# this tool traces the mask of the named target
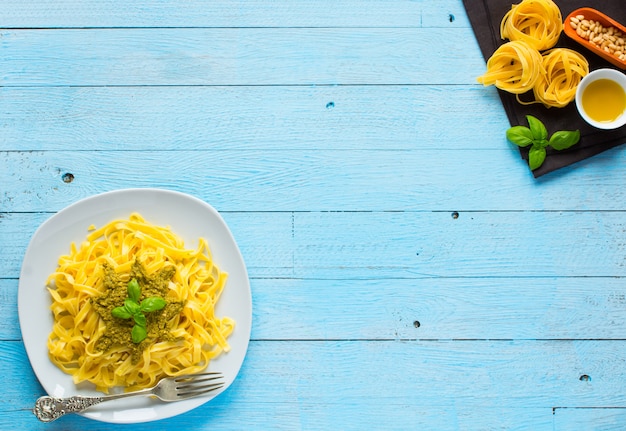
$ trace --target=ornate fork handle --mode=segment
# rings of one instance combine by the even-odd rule
[[[218,372],[205,372],[202,373],[163,378],[156,385],[133,392],[126,392],[108,395],[90,396],[73,396],[66,398],[59,398],[47,396],[40,397],[36,402],[33,411],[37,418],[43,422],[51,422],[66,414],[81,412],[90,407],[106,401],[129,397],[142,396],[154,396],[163,401],[169,402],[178,401],[207,394],[224,387],[223,374]]]
[[[103,401],[105,397],[88,397],[74,396],[67,398],[55,398],[48,396],[43,396],[37,400],[33,411],[37,418],[44,422],[50,422],[68,413],[79,412],[84,410]]]
[[[72,396],[68,398],[56,398],[48,396],[42,396],[36,402],[33,412],[40,421],[45,422],[51,422],[68,413],[78,413],[90,407],[101,403],[105,401],[132,396],[146,394],[150,391],[148,390],[131,393],[125,393],[113,395],[88,397],[89,396]]]

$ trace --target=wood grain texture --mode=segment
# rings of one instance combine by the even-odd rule
[[[622,407],[608,408],[586,408],[558,408],[554,410],[554,430],[565,431],[575,429],[582,429],[592,431],[619,431],[624,429],[624,423],[626,423],[626,408]]]
[[[2,212],[57,211],[78,199],[113,189],[133,187],[158,187],[192,193],[209,202],[220,211],[522,211],[618,211],[623,209],[626,193],[620,182],[626,169],[624,148],[619,147],[536,181],[515,149],[509,146],[500,150],[466,151],[427,149],[414,151],[367,149],[349,151],[335,150],[324,151],[306,150],[265,151],[261,150],[177,151],[96,151],[8,152],[0,153],[0,183],[6,185],[2,193]],[[64,173],[72,173],[74,181],[64,184]],[[542,214],[537,214],[537,224],[540,228]]]
[[[0,136],[0,150],[14,151],[93,150],[168,150],[182,148],[190,150],[251,150],[336,149],[351,150],[367,148],[385,150],[448,149],[506,149],[511,146],[504,141],[501,125],[506,121],[504,111],[496,112],[485,121],[475,122],[475,113],[487,110],[500,103],[495,91],[478,86],[452,85],[443,88],[431,85],[387,86],[375,85],[366,87],[358,86],[275,86],[61,87],[0,87],[0,126],[3,132]],[[464,127],[429,127],[433,123],[442,124],[452,114]]]
[[[598,213],[592,212],[480,212],[460,213],[458,218],[453,218],[453,212],[367,212],[225,213],[224,217],[238,242],[252,277],[311,279],[370,279],[374,280],[463,278],[470,279],[508,278],[517,283],[527,283],[529,279],[575,277],[617,278],[626,276],[626,229],[623,212]],[[5,246],[0,249],[3,277],[17,278],[28,239],[49,214],[9,213],[0,219]],[[550,235],[552,248],[544,250],[539,258],[528,254],[528,250]]]
[[[363,429],[368,423],[385,424],[384,429],[401,430],[434,426],[442,430],[471,429],[522,429],[529,426],[542,430],[552,429],[553,408],[561,405],[594,407],[599,405],[624,406],[626,399],[619,389],[624,376],[622,360],[611,347],[625,342],[577,341],[548,342],[530,341],[499,341],[409,342],[293,341],[253,342],[239,378],[231,388],[214,401],[183,416],[161,422],[160,426],[179,426],[194,430],[255,428],[326,429],[336,427],[353,430]],[[14,410],[0,416],[0,424],[3,428],[16,421],[34,427],[37,421],[29,411],[41,390],[27,364],[22,345],[17,342],[1,342],[0,351],[12,383],[25,380],[27,385],[8,385],[6,396],[11,397]],[[56,423],[53,429],[78,430],[87,426],[93,430],[112,429],[109,425],[84,420],[78,417],[68,417]],[[135,430],[154,429],[154,424],[133,425]],[[591,375],[592,381],[580,381],[581,374]],[[331,381],[333,390],[318,390],[319,384],[328,387]],[[602,367],[593,366],[595,361],[602,362]]]
[[[3,30],[0,34],[3,44],[3,66],[0,70],[0,80],[3,86],[61,86],[74,85],[87,86],[170,85],[307,85],[438,84],[443,85],[475,83],[475,77],[483,73],[485,66],[476,42],[467,39],[468,29],[458,28],[360,28],[294,28],[144,29],[63,29],[52,31],[30,30]],[[427,57],[416,48],[420,45],[430,46],[432,50]]]
[[[292,0],[288,2],[271,2],[260,0],[217,1],[197,0],[179,0],[163,2],[155,2],[148,0],[138,0],[130,3],[122,0],[85,0],[80,2],[62,0],[51,3],[45,0],[26,0],[18,2],[3,0],[0,5],[3,11],[2,28],[43,28],[160,27],[446,27],[457,26],[469,28],[469,23],[461,3],[456,0],[439,0],[432,2],[405,0],[310,0]]]
[[[254,305],[252,338],[257,341],[274,340],[382,340],[391,341],[490,340],[577,340],[584,339],[625,340],[626,336],[622,322],[623,311],[626,301],[626,289],[620,279],[579,278],[518,280],[512,283],[507,279],[482,280],[478,283],[463,279],[427,280],[308,280],[264,278],[251,278]],[[0,340],[19,341],[21,337],[16,317],[17,279],[0,279],[0,317],[7,323],[0,328]]]

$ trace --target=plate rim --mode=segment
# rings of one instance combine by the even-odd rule
[[[103,422],[123,424],[150,422],[164,419],[188,412],[208,402],[225,391],[236,379],[246,358],[249,345],[252,326],[252,295],[249,276],[243,256],[229,227],[221,215],[212,205],[197,197],[187,193],[167,189],[151,188],[125,188],[112,190],[84,197],[75,201],[55,212],[40,224],[30,238],[22,260],[18,283],[17,302],[19,326],[26,355],[34,374],[46,393],[51,394],[50,388],[53,383],[42,377],[44,371],[37,365],[35,347],[32,342],[27,318],[30,314],[23,305],[27,299],[26,294],[30,292],[25,280],[29,279],[30,274],[25,273],[28,261],[34,253],[32,249],[47,230],[54,227],[54,223],[70,216],[75,212],[79,214],[99,202],[103,202],[121,195],[126,197],[138,194],[146,198],[153,196],[166,196],[170,199],[177,200],[202,208],[213,217],[205,227],[217,228],[217,232],[225,236],[229,241],[222,249],[234,254],[236,258],[234,266],[240,265],[241,274],[238,274],[239,282],[244,286],[237,291],[238,295],[246,293],[241,302],[246,315],[245,322],[236,321],[236,329],[242,329],[243,341],[239,340],[236,369],[230,380],[220,391],[207,396],[169,404],[180,407],[167,409],[168,404],[155,403],[152,407],[155,411],[166,409],[168,413],[146,418],[131,419],[110,417],[94,408],[79,414],[84,417]],[[127,218],[132,212],[138,212],[148,220],[152,218],[141,209],[130,209],[130,203],[124,203]],[[78,242],[88,234],[85,225],[82,238],[70,238],[64,246],[67,250],[71,241]],[[74,386],[68,395],[84,393],[84,389]],[[64,376],[68,376],[50,362],[51,369],[55,369]],[[58,259],[58,254],[50,257],[56,266]],[[173,223],[167,223],[175,233],[177,230]],[[209,241],[212,254],[215,255],[214,245]],[[51,328],[46,328],[46,338]],[[164,225],[160,221],[154,224]],[[224,356],[220,355],[215,361]],[[116,218],[109,216],[109,220]]]

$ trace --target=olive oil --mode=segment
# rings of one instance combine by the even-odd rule
[[[610,122],[615,120],[622,115],[626,107],[626,94],[623,88],[615,81],[608,79],[600,79],[590,83],[584,90],[582,96],[582,106],[587,115],[592,119],[598,122]]]

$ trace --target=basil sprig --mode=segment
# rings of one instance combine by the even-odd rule
[[[147,320],[144,313],[160,310],[165,307],[166,302],[163,298],[156,296],[146,298],[140,301],[141,289],[137,280],[133,278],[127,285],[128,297],[124,301],[124,306],[114,308],[111,312],[112,316],[117,318],[126,319],[134,318],[134,325],[131,332],[132,341],[137,344],[144,340],[147,336]]]
[[[530,127],[520,126],[514,126],[508,129],[506,133],[507,139],[512,143],[521,147],[526,147],[530,146],[528,157],[529,169],[534,170],[540,167],[545,160],[547,153],[545,148],[550,147],[556,150],[563,150],[569,148],[579,142],[580,138],[580,131],[556,131],[548,140],[548,132],[544,124],[538,119],[531,115],[527,115],[526,118]]]

